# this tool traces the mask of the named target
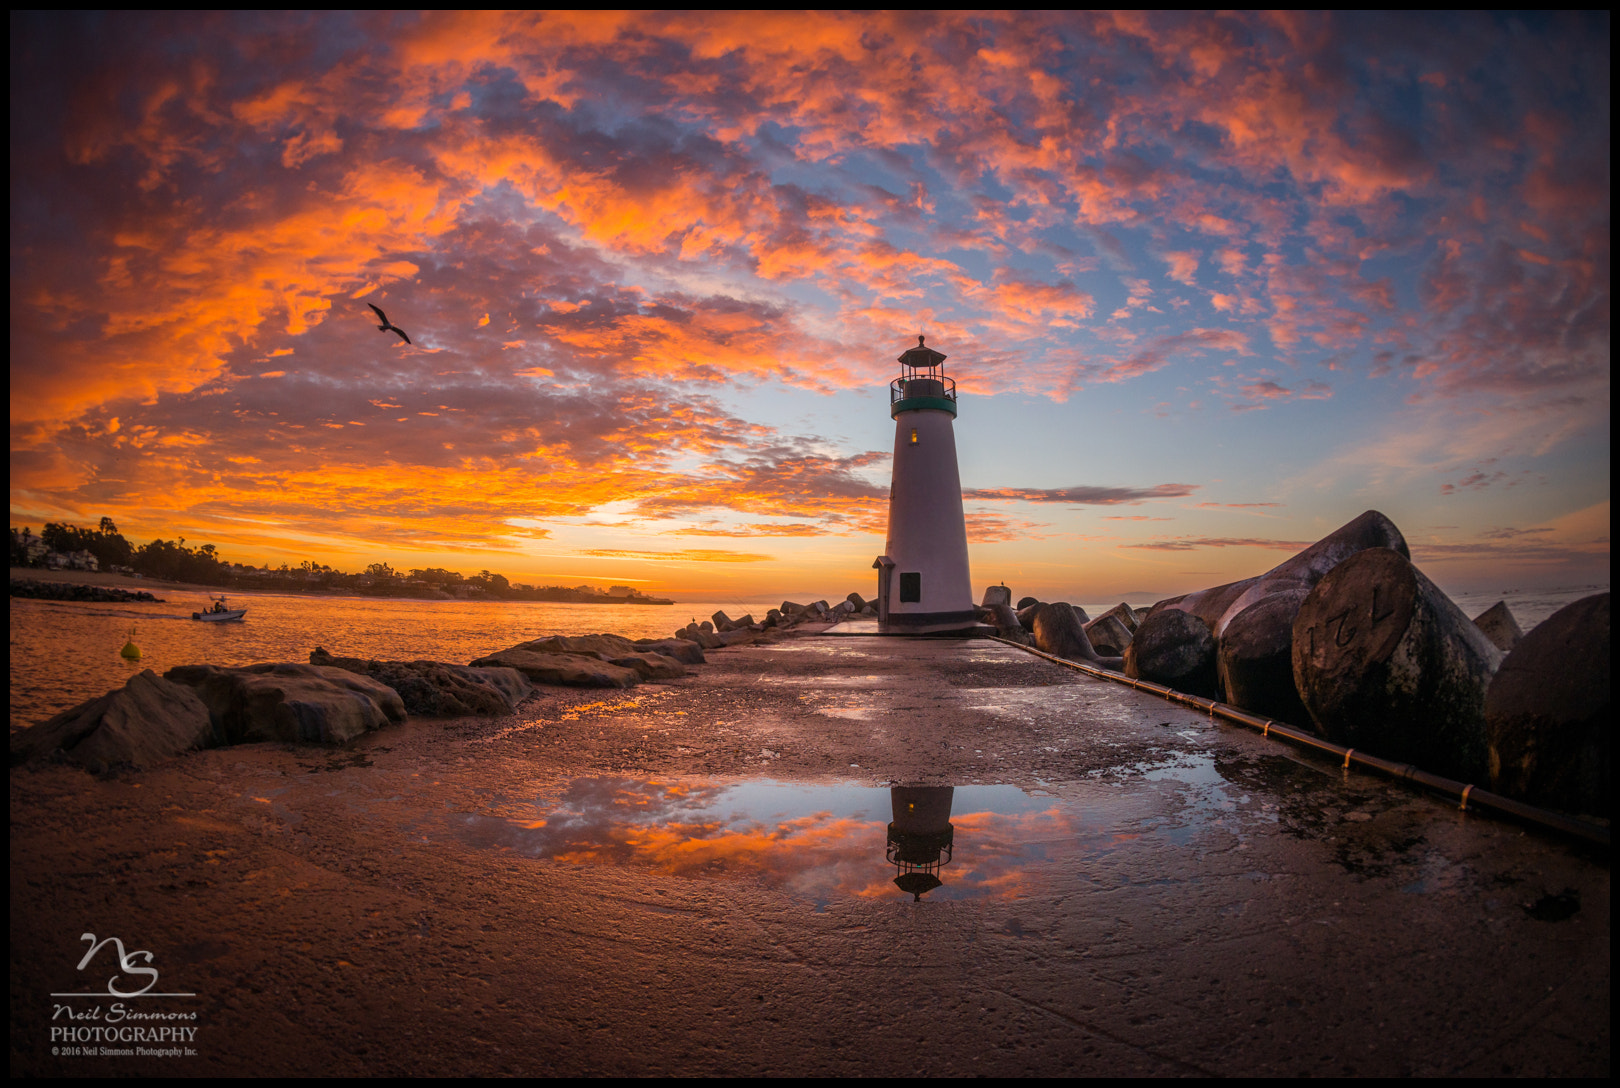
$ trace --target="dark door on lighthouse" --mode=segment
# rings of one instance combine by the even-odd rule
[[[893,570],[896,564],[886,555],[877,557],[873,565],[878,571],[878,582],[877,603],[880,624],[888,623]]]

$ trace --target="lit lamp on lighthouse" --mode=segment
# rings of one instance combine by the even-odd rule
[[[890,383],[891,414],[896,426],[886,552],[877,558],[879,628],[883,633],[924,634],[966,629],[975,624],[963,507],[953,428],[957,407],[955,382],[943,372],[944,354],[927,347],[920,335],[917,346],[900,355],[901,375]]]

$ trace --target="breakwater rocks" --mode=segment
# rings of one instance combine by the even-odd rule
[[[1484,707],[1486,691],[1502,660],[1502,653],[1442,591],[1401,554],[1383,547],[1360,551],[1327,573],[1301,604],[1292,625],[1292,665],[1297,691],[1319,731],[1336,743],[1410,763],[1465,782],[1484,782],[1487,773]]]
[[[678,679],[705,662],[705,650],[776,637],[771,628],[790,628],[808,619],[840,618],[857,610],[853,604],[797,606],[784,602],[790,617],[769,625],[722,620],[725,631],[716,633],[713,622],[691,629],[691,637],[633,640],[617,635],[550,636],[524,642],[464,664],[429,661],[383,661],[335,655],[317,646],[307,663],[272,663],[235,668],[201,665],[178,666],[161,677],[146,669],[118,690],[86,702],[10,738],[11,765],[48,758],[79,765],[95,773],[153,767],[187,751],[234,744],[272,741],[296,744],[339,745],[411,715],[422,717],[501,716],[512,712],[540,686],[627,688],[643,682]]]
[[[1013,610],[1006,586],[990,586],[978,614],[1002,637],[1069,660],[1088,662],[1315,732],[1339,744],[1389,758],[1559,811],[1608,818],[1610,802],[1610,612],[1607,592],[1574,603],[1525,635],[1504,602],[1471,619],[1413,564],[1401,531],[1378,511],[1368,511],[1269,571],[1252,578],[1163,600],[1144,611],[1122,603],[1091,620],[1079,606],[1024,597]]]
[[[1606,815],[1610,814],[1612,690],[1610,593],[1584,598],[1562,609],[1524,636],[1502,662],[1485,698],[1489,770],[1493,790],[1547,807]]]
[[[465,666],[424,660],[395,662],[334,656],[318,646],[310,655],[310,664],[341,669],[365,676],[394,690],[400,697],[408,714],[424,717],[494,716],[510,713],[534,691],[525,675],[511,668]]]
[[[131,591],[114,588],[77,584],[38,581],[33,579],[10,579],[9,584],[9,596],[13,597],[76,601],[120,603],[127,602],[147,602],[164,603],[163,599],[145,591]]]
[[[676,638],[695,641],[709,649],[746,642],[750,635],[761,635],[773,629],[787,630],[804,623],[836,623],[855,615],[875,616],[879,613],[875,604],[867,601],[857,592],[850,592],[845,599],[832,606],[825,598],[806,605],[784,600],[779,608],[769,609],[763,619],[756,621],[751,613],[734,619],[719,610],[706,621],[694,621],[675,633]]]
[[[630,688],[645,680],[673,679],[686,675],[686,665],[703,663],[702,647],[696,639],[632,640],[615,634],[576,636],[552,636],[523,643],[473,661],[472,666],[512,668],[533,683],[578,687]]]

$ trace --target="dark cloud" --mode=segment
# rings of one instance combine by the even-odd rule
[[[1182,537],[1172,539],[1126,544],[1122,547],[1159,551],[1188,551],[1206,548],[1249,547],[1278,550],[1297,551],[1309,546],[1313,541],[1293,541],[1262,538]]]
[[[1127,488],[1077,485],[1072,487],[1048,489],[1002,488],[964,490],[964,499],[986,501],[1019,501],[1039,503],[1063,503],[1079,505],[1109,505],[1134,504],[1153,499],[1185,497],[1193,493],[1199,485],[1167,483],[1148,488]]]

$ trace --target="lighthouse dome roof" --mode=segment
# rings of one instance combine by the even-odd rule
[[[948,356],[926,346],[924,340],[924,336],[918,335],[918,346],[908,350],[898,357],[898,362],[905,366],[924,369],[938,367]]]

